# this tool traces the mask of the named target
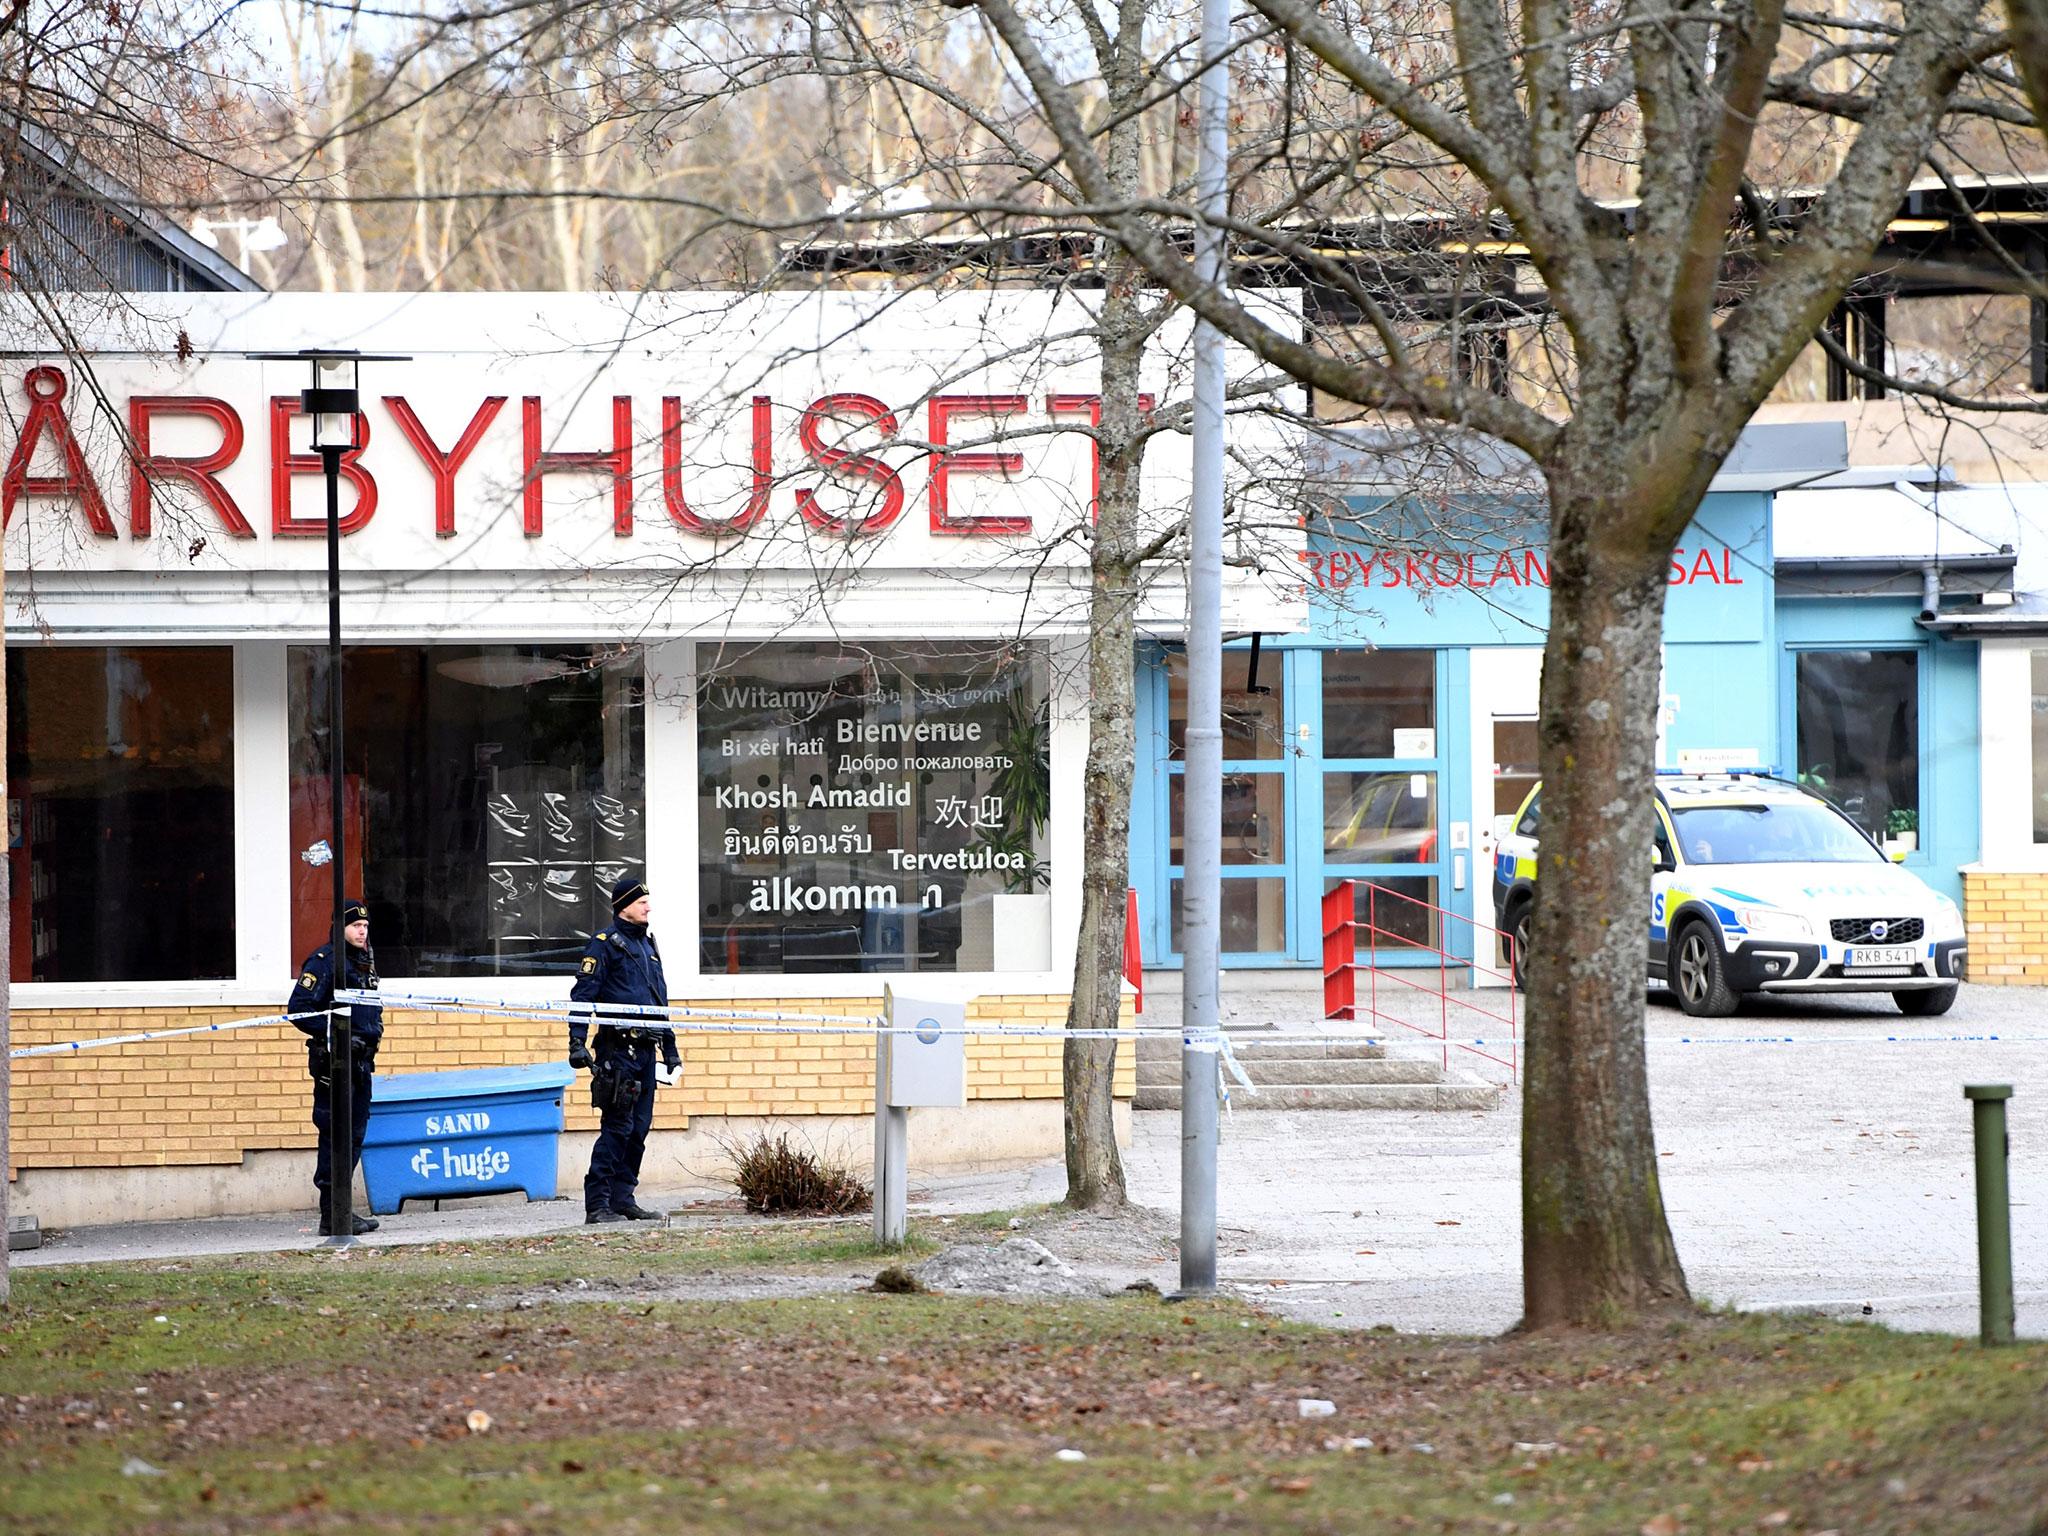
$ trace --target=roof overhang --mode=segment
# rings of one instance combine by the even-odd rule
[[[1939,559],[1909,555],[1837,557],[1775,557],[1773,564],[1779,596],[1923,597],[1929,572],[1936,576],[1940,593],[1947,597],[1968,597],[2011,591],[2018,557],[2009,551],[1951,556]]]
[[[1418,425],[1407,433],[1386,427],[1318,428],[1310,437],[1308,452],[1312,470],[1331,489],[1354,495],[1401,495],[1423,484],[1453,484],[1466,493],[1541,496],[1545,487],[1539,468],[1519,449],[1480,434]],[[1847,423],[1843,421],[1753,423],[1746,427],[1708,487],[1708,493],[1770,493],[1804,486],[1847,470],[1848,461]]]

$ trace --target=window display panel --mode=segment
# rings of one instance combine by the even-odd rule
[[[349,647],[344,656],[344,850],[349,888],[363,891],[371,907],[373,949],[386,976],[570,975],[589,935],[609,920],[608,889],[621,874],[644,870],[642,665],[638,654],[583,647]],[[294,955],[303,954],[327,939],[331,898],[326,651],[294,646],[289,666]]]
[[[1894,851],[1914,849],[1918,842],[1920,738],[1918,725],[1919,655],[1911,650],[1802,651],[1797,658],[1797,745],[1800,782],[1824,794],[1870,834]]]
[[[175,981],[230,978],[235,974],[235,878],[233,653],[229,647],[34,647],[9,648],[6,657],[12,977],[41,982]]]
[[[1050,806],[1048,667],[1042,646],[892,643],[857,646],[793,643],[698,650],[700,961],[705,974],[1043,970],[1051,967],[1049,871],[1044,861]]]
[[[1435,651],[1424,650],[1334,650],[1323,653],[1322,725],[1324,758],[1370,759],[1417,756],[1435,758]],[[1396,732],[1431,732],[1427,750],[1413,750],[1424,744],[1419,737],[1407,736],[1397,743]]]

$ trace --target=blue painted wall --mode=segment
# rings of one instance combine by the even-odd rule
[[[1779,599],[1771,574],[1770,497],[1748,493],[1710,495],[1681,543],[1667,597],[1664,696],[1666,762],[1687,748],[1753,747],[1763,765],[1795,771],[1793,657],[1802,646],[1913,646],[1921,652],[1922,846],[1907,864],[1949,894],[1960,896],[1956,866],[1977,857],[1976,646],[1935,639],[1915,625],[1916,602],[1853,598]],[[1320,959],[1319,902],[1325,878],[1345,871],[1322,861],[1321,650],[1331,647],[1429,648],[1438,651],[1437,757],[1426,764],[1383,764],[1383,768],[1437,773],[1439,827],[1465,818],[1471,805],[1471,651],[1479,647],[1541,645],[1548,619],[1548,586],[1528,578],[1542,569],[1542,527],[1512,509],[1459,519],[1431,513],[1442,536],[1440,553],[1381,555],[1356,533],[1342,543],[1312,532],[1308,553],[1310,624],[1298,635],[1266,637],[1261,682],[1286,687],[1290,833],[1288,875],[1294,888],[1285,955],[1226,956],[1225,965],[1316,965]],[[1141,652],[1132,859],[1147,965],[1176,965],[1169,946],[1165,651],[1149,643]],[[1400,867],[1404,874],[1438,873],[1441,903],[1482,922],[1491,920],[1487,874],[1469,866],[1466,891],[1451,892],[1449,848],[1440,844],[1433,865]],[[1453,922],[1446,947],[1469,957],[1470,931]],[[1411,535],[1406,547],[1437,547]]]

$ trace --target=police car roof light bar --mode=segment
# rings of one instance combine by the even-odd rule
[[[1782,778],[1775,766],[1741,766],[1710,769],[1698,769],[1659,767],[1653,771],[1657,777],[1734,778],[1739,777],[1756,777],[1791,782]]]

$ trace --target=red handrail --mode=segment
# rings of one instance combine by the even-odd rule
[[[1382,968],[1373,962],[1384,940],[1393,940],[1404,950],[1433,953],[1438,961],[1439,1028],[1435,1036],[1442,1044],[1446,1069],[1453,1047],[1509,1067],[1512,1076],[1519,1075],[1519,1034],[1513,973],[1513,935],[1443,907],[1375,883],[1344,880],[1335,884],[1322,900],[1325,1019],[1354,1019],[1364,1017],[1429,1037],[1426,1027],[1378,1009],[1378,985],[1383,975],[1389,983],[1427,994],[1432,989],[1415,978],[1418,967]],[[1486,1008],[1462,994],[1454,995],[1449,983],[1453,970],[1469,970],[1475,976],[1497,977],[1507,982],[1505,1013]],[[1452,1041],[1449,1025],[1452,1008],[1505,1026],[1505,1057],[1486,1048],[1493,1043],[1482,1032],[1471,1041]],[[1422,911],[1438,944],[1424,944],[1379,923],[1381,899],[1402,904],[1389,911],[1390,921]],[[1470,960],[1452,954],[1443,942],[1447,922],[1462,922],[1472,931],[1474,955]],[[1508,959],[1505,971],[1478,961],[1480,936],[1490,936],[1505,946]],[[1358,1005],[1356,975],[1361,968],[1368,973],[1369,993],[1363,1016]],[[1364,884],[1368,910],[1363,923],[1357,917],[1357,887]],[[1364,961],[1359,960],[1359,930],[1365,931]]]
[[[1123,975],[1131,984],[1135,993],[1134,1013],[1143,1014],[1143,971],[1139,919],[1138,894],[1135,888],[1127,888],[1123,945]]]

